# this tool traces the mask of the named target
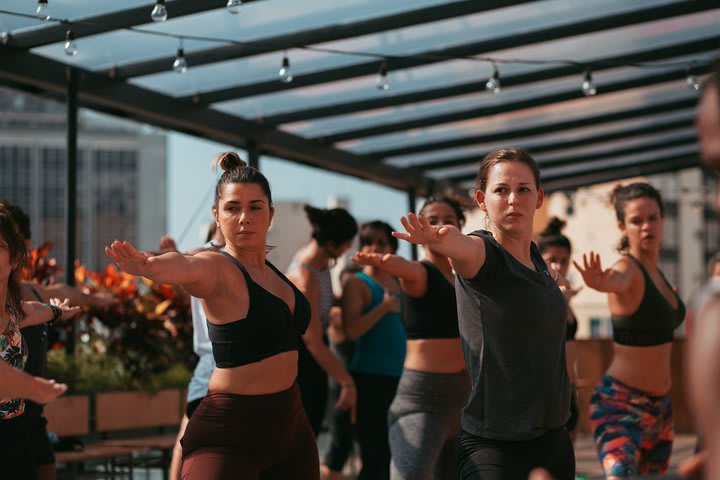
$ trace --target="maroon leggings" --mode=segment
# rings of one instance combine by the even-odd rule
[[[191,418],[181,441],[183,453],[182,480],[220,480],[229,479],[268,480],[278,479],[319,480],[319,460],[316,442],[303,408],[298,386],[294,384],[289,390],[265,395],[240,395],[227,393],[211,392],[203,399]]]

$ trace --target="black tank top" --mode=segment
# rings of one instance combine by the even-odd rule
[[[227,252],[221,252],[234,262],[242,273],[247,283],[249,302],[247,316],[243,319],[220,325],[208,322],[208,331],[213,349],[213,355],[218,368],[230,368],[257,362],[283,352],[297,350],[300,338],[306,331],[310,318],[310,305],[304,295],[278,270],[269,262],[265,262],[276,274],[290,285],[293,290],[295,298],[295,309],[293,314],[284,301],[254,282],[242,264]]]
[[[417,298],[407,297],[408,314],[405,319],[406,330],[408,339],[459,338],[459,332],[457,316],[457,305],[454,284],[451,284],[437,267],[428,262],[420,262],[427,274],[427,288],[426,293],[423,297]]]
[[[673,342],[674,330],[683,322],[685,315],[685,306],[662,273],[660,273],[666,284],[670,287],[678,302],[678,306],[675,310],[654,284],[643,265],[631,255],[627,255],[640,269],[643,275],[645,285],[643,297],[636,311],[630,315],[622,316],[612,315],[613,337],[616,343],[629,346],[653,346]]]

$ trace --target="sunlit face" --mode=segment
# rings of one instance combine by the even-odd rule
[[[625,202],[624,206],[625,222],[619,222],[618,225],[623,235],[627,237],[631,250],[654,252],[659,250],[662,239],[664,221],[658,204],[654,199],[648,198],[639,198]]]
[[[394,253],[390,240],[383,231],[372,229],[366,229],[361,234],[361,244],[360,251],[364,253],[374,253],[379,254]]]
[[[488,172],[486,191],[476,190],[475,199],[482,210],[486,211],[491,224],[503,231],[532,231],[533,218],[535,211],[542,205],[543,197],[543,191],[536,184],[532,170],[526,164],[516,161],[508,161],[495,164]]]
[[[570,260],[570,253],[567,248],[559,246],[550,246],[546,247],[542,255],[543,259],[549,264],[558,266],[560,272],[563,276],[567,276]]]
[[[720,173],[720,99],[717,88],[709,84],[704,92],[697,109],[696,124],[700,142],[702,162],[711,169]]]
[[[451,206],[444,202],[436,201],[425,206],[420,213],[425,216],[429,223],[434,226],[451,225],[459,228],[460,226],[455,210]]]
[[[12,271],[15,267],[15,263],[11,259],[11,255],[8,243],[2,235],[0,235],[0,277],[5,283],[10,276]]]
[[[720,277],[720,262],[715,262],[713,265],[710,277],[713,279],[719,277]]]
[[[268,199],[260,185],[251,183],[246,184],[234,183],[228,183],[223,186],[222,193],[217,206],[214,210],[215,218],[227,243],[232,243],[236,248],[247,249],[265,249],[267,234],[275,211],[269,204]]]

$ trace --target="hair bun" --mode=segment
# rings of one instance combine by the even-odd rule
[[[541,236],[557,235],[561,234],[561,233],[565,226],[566,222],[557,217],[552,217],[548,223],[545,229],[541,232]]]
[[[213,171],[217,170],[219,168],[225,172],[239,168],[247,166],[246,162],[240,158],[239,154],[233,151],[229,151],[218,154],[213,160],[211,164],[211,167]]]

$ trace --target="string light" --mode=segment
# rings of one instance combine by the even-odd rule
[[[697,91],[700,89],[700,84],[698,79],[697,76],[693,75],[690,68],[689,67],[686,71],[686,77],[685,81],[687,86],[690,90]]]
[[[180,40],[179,48],[178,46],[176,57],[173,63],[173,70],[177,73],[183,74],[187,72],[188,66],[184,53],[182,38]]]
[[[226,7],[228,11],[232,14],[236,14],[240,12],[240,9],[242,4],[242,0],[228,0]]]
[[[493,74],[486,83],[486,89],[494,94],[497,94],[501,92],[501,85],[499,71],[496,63],[493,61]]]
[[[282,60],[281,67],[278,73],[281,82],[286,83],[286,84],[292,82],[293,78],[290,69],[290,64],[289,59],[286,52],[285,52]]]
[[[41,20],[46,21],[50,19],[50,14],[48,4],[48,0],[38,0],[38,5],[36,10],[36,14],[37,18]]]
[[[74,34],[71,30],[66,30],[66,38],[64,46],[64,51],[66,55],[71,56],[76,56],[78,52]]]
[[[376,87],[380,90],[388,90],[390,87],[388,81],[388,77],[387,64],[384,59],[379,70],[378,77],[376,83]]]
[[[592,77],[592,73],[589,67],[585,72],[584,79],[581,87],[582,93],[586,96],[593,96],[597,94],[597,88],[594,82]]]
[[[151,18],[153,22],[165,22],[168,16],[167,10],[165,4],[165,0],[157,0],[152,10],[151,14]]]

